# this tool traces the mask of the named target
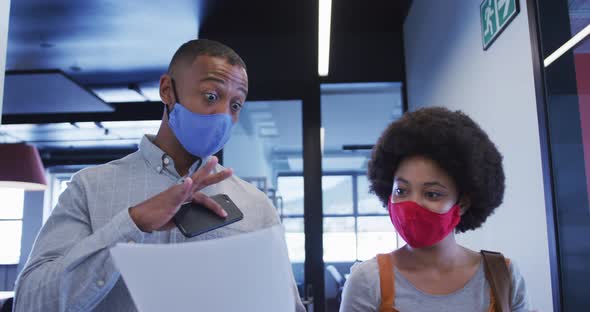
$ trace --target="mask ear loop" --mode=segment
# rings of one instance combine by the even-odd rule
[[[175,82],[173,78],[171,76],[171,84],[174,95],[174,99],[176,103],[179,103],[178,94],[175,84]],[[171,110],[170,110],[169,106],[165,103],[164,103],[168,119],[169,119]]]
[[[170,119],[170,110],[167,104],[164,104],[168,120]]]

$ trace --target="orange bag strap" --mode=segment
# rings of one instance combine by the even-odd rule
[[[381,294],[381,303],[379,308],[379,312],[391,312],[396,310],[393,309],[395,298],[395,280],[393,266],[393,253],[387,254],[381,254],[377,255],[377,259],[379,267],[380,284]]]
[[[481,253],[483,256],[486,279],[490,287],[490,312],[511,312],[511,302],[510,298],[511,292],[511,276],[509,271],[510,259],[504,257],[501,253],[486,251],[482,250]]]

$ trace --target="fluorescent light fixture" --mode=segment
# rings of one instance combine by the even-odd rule
[[[161,101],[160,92],[159,87],[140,87],[140,89],[143,95],[144,96],[150,101],[158,102]]]
[[[0,125],[3,109],[4,89],[5,81],[5,75],[7,54],[8,34],[8,28],[9,24],[8,22],[10,14],[10,0],[4,1],[0,5],[0,15],[3,19],[0,19],[0,68]]]
[[[361,83],[325,83],[321,84],[320,88],[323,95],[328,94],[338,94],[361,93],[381,93],[385,92],[389,93],[394,92],[400,92],[402,85],[400,82],[363,82]]]
[[[127,102],[143,102],[147,99],[142,95],[134,90],[124,87],[116,87],[114,88],[94,88],[92,91],[96,94],[104,101],[108,103]]]
[[[255,124],[259,127],[272,127],[276,128],[276,122],[273,120],[269,120],[267,121],[260,121]]]
[[[329,171],[341,171],[358,170],[362,170],[367,158],[362,156],[355,157],[324,157],[322,161],[322,169]],[[289,170],[294,171],[303,171],[303,159],[299,157],[290,157],[286,159],[289,166]],[[327,187],[324,184],[323,187]]]
[[[327,76],[329,72],[330,39],[331,28],[331,12],[332,0],[319,0],[319,18],[318,41],[318,74],[321,76]]]
[[[564,44],[550,55],[544,60],[544,66],[547,67],[561,56],[570,49],[576,45],[582,40],[590,34],[590,24],[583,29],[570,39]]]
[[[137,86],[140,93],[146,98],[150,101],[159,102],[161,101],[160,94],[159,85],[159,81],[153,81],[149,82],[139,83]]]
[[[358,157],[327,157],[323,159],[322,164],[322,170],[331,171],[363,170],[363,166],[366,161],[366,157],[360,156]]]
[[[273,116],[271,112],[265,111],[261,111],[259,112],[250,112],[250,117],[253,122],[268,121],[273,120]]]
[[[72,124],[72,126],[78,129],[99,129],[99,126],[94,122],[76,122]]]
[[[325,139],[324,141],[325,135],[325,128],[321,127],[320,130],[320,136],[321,152],[322,156],[324,152],[324,143]]]
[[[278,130],[274,127],[260,127],[258,131],[259,131],[259,136],[262,137],[276,137],[279,135]]]
[[[161,123],[161,120],[147,120],[143,121],[117,121],[101,122],[104,128],[113,129],[140,129],[153,128],[158,129]]]

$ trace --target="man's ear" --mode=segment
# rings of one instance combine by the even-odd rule
[[[172,77],[168,74],[163,74],[160,79],[159,90],[160,96],[163,103],[167,106],[169,111],[171,111],[175,102],[175,94],[173,94],[172,81]]]
[[[460,211],[460,215],[463,215],[471,206],[471,202],[470,197],[466,195],[462,195],[459,201]]]

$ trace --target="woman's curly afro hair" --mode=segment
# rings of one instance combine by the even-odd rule
[[[406,114],[388,126],[373,149],[368,168],[368,176],[371,191],[377,195],[382,203],[386,207],[392,191],[394,175],[401,161],[407,157],[416,156],[426,157],[434,161],[452,177],[458,188],[460,194],[469,196],[471,205],[461,217],[461,221],[456,228],[457,233],[479,228],[502,202],[505,186],[505,178],[502,165],[502,156],[483,130],[469,117],[460,111],[451,111],[445,108],[434,107],[422,109]]]

